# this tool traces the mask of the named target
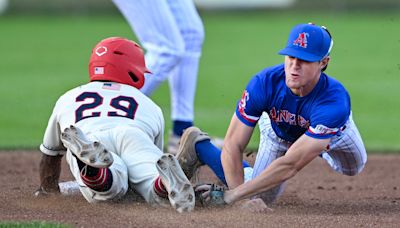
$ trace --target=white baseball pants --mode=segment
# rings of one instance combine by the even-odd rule
[[[352,176],[361,172],[365,165],[367,160],[367,154],[360,134],[352,118],[351,114],[346,124],[346,128],[338,135],[333,137],[329,145],[329,150],[321,152],[321,157],[325,160],[332,169],[341,174]],[[253,171],[252,178],[257,176],[276,159],[284,155],[289,148],[291,143],[280,138],[276,135],[271,126],[270,120],[266,112],[263,114],[259,121],[260,133],[260,144]],[[284,183],[266,192],[259,195],[266,203],[270,203],[277,199],[282,193],[285,185]]]
[[[161,201],[155,193],[153,188],[155,179],[160,175],[156,167],[156,163],[163,153],[144,132],[136,128],[122,127],[118,127],[108,130],[95,132],[87,136],[90,140],[102,142],[106,149],[112,153],[114,160],[113,164],[109,167],[113,177],[113,182],[111,188],[106,192],[98,192],[85,186],[80,176],[80,171],[77,164],[76,158],[72,155],[70,151],[67,151],[66,159],[72,173],[80,187],[81,192],[87,201],[91,203],[109,200],[119,199],[127,193],[129,184],[133,188],[149,203],[157,203]]]
[[[129,0],[113,0],[114,4],[119,8],[138,38],[140,42],[147,51],[145,58],[148,68],[153,72],[145,76],[145,83],[141,91],[148,96],[152,94],[154,90],[158,88],[161,83],[167,79],[169,80],[171,99],[171,107],[172,111],[171,116],[172,120],[189,121],[193,121],[194,117],[194,102],[196,90],[197,78],[199,64],[204,36],[204,27],[192,0],[137,0],[133,1]]]

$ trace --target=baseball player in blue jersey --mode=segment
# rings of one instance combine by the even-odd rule
[[[285,181],[293,177],[316,157],[322,157],[336,172],[346,175],[352,176],[361,172],[367,162],[367,154],[361,137],[352,117],[350,97],[343,85],[338,81],[324,73],[330,60],[330,54],[333,44],[332,37],[326,28],[312,24],[301,24],[294,27],[289,36],[286,47],[278,53],[285,56],[284,63],[263,69],[251,79],[238,103],[225,137],[225,142],[222,153],[210,143],[206,134],[195,127],[188,128],[183,135],[177,156],[186,174],[192,174],[198,166],[205,164],[209,165],[221,180],[227,184],[230,190],[216,194],[210,185],[200,186],[197,190],[205,191],[203,196],[216,202],[230,204],[242,199],[251,198],[247,203],[251,206],[257,205],[258,209],[266,208],[266,204],[273,202],[283,191]],[[243,170],[243,152],[249,141],[257,122],[260,128],[260,142],[258,152],[250,178],[245,178]]]
[[[204,29],[203,24],[192,0],[170,0],[166,1],[150,0],[138,0],[134,1],[126,0],[113,0],[114,4],[119,8],[138,38],[140,42],[147,51],[146,56],[147,67],[151,70],[153,74],[146,77],[146,81],[141,91],[149,97],[159,86],[163,82],[168,79],[170,88],[171,106],[172,132],[169,136],[168,145],[168,152],[175,154],[178,147],[178,143],[184,129],[193,126],[194,114],[194,102],[196,90],[197,78],[199,64],[204,36]]]

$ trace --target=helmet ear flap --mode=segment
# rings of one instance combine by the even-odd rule
[[[143,87],[144,83],[144,75],[140,74],[138,75],[140,76],[138,76],[132,72],[128,72],[133,82],[132,84],[135,88],[139,89]]]

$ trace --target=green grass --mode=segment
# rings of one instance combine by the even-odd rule
[[[337,14],[308,12],[265,12],[226,13],[206,13],[202,15],[206,31],[206,36],[200,68],[196,100],[196,124],[213,135],[223,137],[235,108],[236,103],[250,78],[264,67],[280,63],[284,58],[276,54],[285,44],[289,31],[293,25],[310,21],[328,26],[333,36],[335,43],[332,55],[332,60],[327,73],[343,82],[351,95],[354,118],[369,150],[400,150],[400,143],[398,139],[400,126],[400,91],[396,88],[400,83],[399,75],[400,64],[396,55],[400,50],[399,14],[367,13]],[[0,113],[0,148],[38,148],[54,104],[58,97],[67,90],[87,81],[87,65],[91,49],[95,43],[108,36],[123,36],[136,39],[124,19],[119,15],[104,17],[97,16],[63,17],[18,17],[14,16],[2,17],[0,21],[0,74],[2,81],[0,85],[0,102],[2,109]],[[154,93],[153,98],[164,111],[167,131],[170,127],[170,104],[167,82]],[[257,129],[250,146],[257,147],[258,135]]]

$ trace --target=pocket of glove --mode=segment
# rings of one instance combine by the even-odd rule
[[[222,206],[227,204],[224,200],[224,193],[226,189],[224,186],[219,186],[215,184],[211,184],[210,183],[206,184],[200,184],[195,186],[195,192],[196,198],[201,205],[206,207],[209,206]]]

